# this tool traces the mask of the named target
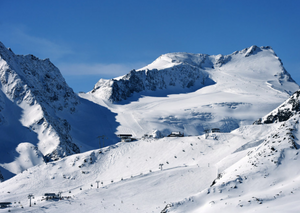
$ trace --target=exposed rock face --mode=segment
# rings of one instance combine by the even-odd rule
[[[267,115],[262,118],[261,118],[254,122],[254,124],[266,124],[280,122],[286,121],[293,116],[300,113],[300,102],[299,98],[300,94],[300,90],[298,90],[286,101],[277,108],[271,112]]]
[[[143,91],[174,90],[182,90],[191,88],[198,89],[204,86],[210,85],[215,83],[210,77],[208,72],[204,69],[208,67],[212,69],[213,64],[209,58],[209,55],[203,54],[175,53],[170,53],[161,56],[151,64],[142,69],[130,71],[128,74],[122,77],[109,80],[105,80],[101,79],[95,86],[91,93],[95,93],[100,94],[100,97],[115,102],[125,100],[134,93],[138,93]],[[221,56],[218,63],[220,67],[224,60],[229,60]],[[155,66],[161,64],[161,62],[166,63],[161,66]],[[150,65],[154,64],[154,66]],[[159,68],[152,68],[157,67]]]
[[[0,125],[6,125],[6,116],[10,116],[8,112],[11,104],[20,108],[22,112],[20,120],[23,126],[27,127],[32,131],[36,133],[39,140],[38,146],[40,151],[44,154],[47,160],[55,160],[67,155],[73,154],[79,152],[79,148],[73,143],[69,133],[71,126],[67,121],[59,116],[60,112],[74,113],[79,102],[79,99],[72,89],[68,87],[64,79],[58,69],[47,59],[42,60],[32,55],[15,55],[11,49],[7,49],[0,41],[0,79],[1,83],[0,98]],[[10,141],[2,141],[6,143],[10,143]],[[6,110],[6,115],[2,112]],[[22,140],[22,135],[19,139]]]
[[[145,70],[139,71],[133,70],[119,80],[113,79],[106,81],[101,81],[97,83],[92,91],[92,93],[96,92],[99,89],[103,91],[108,91],[106,98],[112,102],[116,102],[124,100],[131,96],[134,93],[138,93],[146,90],[150,91],[163,90],[168,89],[172,87],[190,88],[196,85],[200,88],[206,85],[212,84],[213,82],[209,77],[208,73],[204,71],[200,71],[199,68],[188,65],[180,64],[170,69],[160,70],[155,69],[151,70]]]
[[[3,180],[4,182],[4,178],[0,170],[0,184]]]

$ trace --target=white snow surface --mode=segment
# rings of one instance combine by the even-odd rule
[[[139,138],[156,130],[166,135],[173,131],[180,131],[188,135],[196,135],[203,134],[205,129],[219,128],[224,132],[229,132],[241,126],[251,124],[257,119],[267,114],[288,98],[294,92],[300,88],[283,68],[281,61],[270,47],[261,47],[253,46],[240,51],[235,52],[229,55],[219,55],[211,56],[203,54],[177,53],[170,53],[161,56],[149,65],[136,71],[132,71],[127,75],[110,80],[101,80],[97,83],[92,91],[86,94],[80,94],[80,96],[107,108],[117,114],[116,121],[120,124],[117,129],[117,133],[130,133]],[[186,82],[190,82],[194,79],[194,86],[188,87]],[[148,86],[153,82],[158,86],[154,88]],[[159,76],[159,78],[152,77],[154,75]]]
[[[278,128],[266,135],[265,140],[258,146],[252,149],[240,160],[233,164],[222,173],[214,185],[198,193],[179,202],[171,203],[165,212],[220,212],[218,211],[227,212],[299,212],[300,185],[299,152],[299,115],[296,115],[287,121],[282,123]]]
[[[28,168],[38,164],[44,161],[44,157],[48,155],[51,159],[61,157],[65,155],[76,153],[76,149],[72,149],[74,145],[68,137],[69,131],[67,122],[58,116],[58,112],[71,113],[75,111],[75,106],[79,103],[78,98],[71,88],[69,88],[58,69],[47,59],[41,60],[32,55],[23,56],[14,54],[11,49],[7,49],[0,41],[0,133],[1,137],[0,142],[1,146],[0,155],[0,169],[5,179]]]
[[[274,212],[298,212],[300,208],[298,201],[300,197],[299,188],[300,175],[298,154],[299,144],[299,114],[292,112],[286,121],[267,124],[251,125],[257,119],[263,117],[286,100],[299,87],[284,69],[280,61],[271,48],[253,46],[226,56],[221,55],[211,56],[203,54],[173,53],[164,55],[146,67],[114,80],[100,80],[92,92],[86,94],[80,93],[78,98],[71,93],[70,101],[63,95],[53,96],[53,89],[49,93],[54,100],[41,99],[31,87],[36,79],[29,77],[31,83],[25,80],[30,74],[24,74],[24,69],[19,70],[24,64],[30,67],[38,60],[32,56],[25,56],[31,59],[25,63],[19,63],[23,56],[15,56],[5,50],[4,53],[17,60],[7,63],[7,58],[0,60],[1,87],[0,94],[0,122],[1,144],[0,201],[12,202],[11,212],[152,212]],[[66,152],[70,147],[59,140],[70,137],[82,153],[64,157],[52,162],[44,163],[44,155],[55,147],[58,152]],[[141,76],[145,77],[145,90],[125,94],[127,86],[135,86]],[[115,135],[121,133],[132,133],[137,140],[127,143],[118,143]],[[58,193],[62,193],[63,199],[47,201],[43,198],[45,193]],[[184,132],[185,137],[160,137],[173,131]],[[220,128],[220,133],[203,134],[204,129]],[[101,141],[96,136],[105,135],[104,148],[96,149]],[[41,80],[48,79],[46,70],[41,69]],[[119,97],[115,85],[118,81],[122,82]],[[30,208],[28,197],[29,193],[35,194]],[[126,98],[118,102],[111,102],[112,94],[115,98]],[[291,112],[295,108],[283,104],[284,109]],[[8,173],[17,175],[3,182]],[[293,96],[298,104],[298,92]],[[145,133],[153,137],[141,138]],[[162,87],[147,87],[156,84]],[[64,84],[64,91],[70,89]],[[276,114],[278,108],[270,114]]]
[[[201,136],[156,139],[148,138],[128,143],[120,143],[104,148],[70,156],[57,161],[33,167],[0,184],[0,200],[14,203],[11,208],[12,212],[113,212],[174,212],[178,213],[189,212],[297,212],[300,206],[298,200],[300,196],[299,186],[300,176],[298,157],[299,115],[285,122],[266,125],[256,125],[244,126],[230,133],[210,133],[207,137]],[[47,201],[43,199],[45,193],[57,193],[62,192],[63,200]],[[29,193],[34,193],[33,206],[29,208],[29,201],[27,197]],[[218,174],[222,174],[220,178],[211,186]],[[99,188],[96,187],[99,180]]]
[[[0,143],[1,147],[0,152],[0,177],[7,179],[18,173],[23,171],[46,160],[55,160],[71,154],[82,152],[93,149],[99,148],[99,140],[97,136],[105,134],[109,139],[106,140],[106,145],[116,143],[116,137],[114,133],[116,129],[115,115],[107,109],[101,106],[79,97],[73,91],[66,83],[63,77],[57,68],[47,59],[42,60],[32,55],[17,55],[13,53],[11,49],[7,49],[0,41]],[[20,147],[27,147],[26,151],[18,152]],[[37,148],[36,152],[30,152],[31,146]],[[23,144],[32,144],[27,146]]]
[[[64,156],[97,148],[104,141],[100,142],[98,136],[105,135],[104,143],[108,146],[117,142],[116,134],[129,133],[140,139],[144,134],[151,134],[158,131],[160,136],[165,136],[174,131],[179,131],[187,135],[202,135],[206,129],[220,128],[222,132],[229,132],[243,125],[249,125],[272,110],[289,97],[289,94],[300,88],[284,69],[280,60],[271,48],[253,46],[229,55],[219,55],[211,56],[204,54],[178,53],[170,53],[161,56],[150,65],[121,77],[110,80],[101,79],[95,86],[93,92],[76,96],[66,83],[56,67],[47,59],[41,60],[31,55],[23,56],[16,55],[1,44],[1,61],[0,121],[3,149],[0,159],[0,166],[3,167],[2,173],[6,179],[12,176],[17,171],[9,166],[19,154],[15,151],[20,143],[28,142],[36,146],[41,153],[49,159],[55,160]],[[129,92],[128,87],[137,88],[139,92]],[[117,102],[110,102],[111,97],[124,100]],[[114,86],[120,81],[119,87]]]

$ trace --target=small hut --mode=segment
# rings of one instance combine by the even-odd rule
[[[132,141],[132,134],[120,134],[116,135],[121,139],[121,142],[128,142]]]
[[[46,200],[60,199],[58,198],[60,198],[58,194],[52,193],[45,193],[44,195]]]
[[[184,137],[184,133],[178,132],[172,132],[172,133],[167,136],[169,137]]]
[[[212,128],[211,131],[213,133],[219,133],[220,131],[220,129],[218,128]]]
[[[11,207],[12,203],[10,202],[0,202],[0,208],[6,208]]]

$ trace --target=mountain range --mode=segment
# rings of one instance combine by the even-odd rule
[[[42,60],[32,55],[17,55],[0,43],[0,78],[1,82],[0,99],[0,177],[1,182],[0,198],[4,201],[14,202],[13,207],[15,212],[42,212],[65,211],[80,212],[84,211],[121,212],[212,212],[223,210],[227,212],[282,211],[296,212],[300,205],[295,205],[299,196],[298,142],[299,100],[300,88],[284,68],[282,63],[271,47],[261,47],[253,46],[229,55],[216,55],[181,53],[170,53],[162,55],[146,67],[131,71],[127,74],[110,80],[101,79],[90,92],[75,94],[65,81],[58,69],[47,59]],[[42,199],[44,193],[60,191],[66,197],[62,201],[47,202]],[[135,140],[129,143],[119,142],[116,134],[132,134]],[[31,208],[27,207],[27,193],[35,194],[35,206]],[[186,137],[173,138],[165,137],[174,131],[181,131]],[[207,133],[214,128],[220,129],[217,133]]]

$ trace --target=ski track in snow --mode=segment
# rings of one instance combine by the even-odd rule
[[[248,126],[250,135],[246,137],[237,131],[233,133],[218,133],[211,135],[206,139],[202,136],[177,138],[147,139],[129,143],[121,143],[105,148],[71,156],[58,161],[33,167],[9,180],[1,183],[0,200],[17,202],[12,209],[16,212],[30,212],[39,211],[50,212],[54,210],[58,212],[75,212],[90,211],[113,212],[117,211],[124,212],[160,212],[167,204],[198,193],[206,189],[217,175],[230,165],[223,162],[221,167],[218,163],[247,143],[258,140],[262,135],[254,135],[250,132],[262,131],[260,126]],[[70,200],[54,201],[41,201],[43,194],[47,192],[57,192],[62,191],[64,196],[72,196]],[[36,205],[29,209],[27,195],[34,192]],[[234,155],[233,153],[235,163],[245,155]],[[96,180],[103,182],[98,190],[96,186]],[[164,164],[162,170],[158,169],[160,163]],[[263,130],[271,131],[267,125]],[[248,131],[246,126],[242,132]],[[20,207],[19,200],[24,208]],[[46,172],[40,174],[41,170]]]

